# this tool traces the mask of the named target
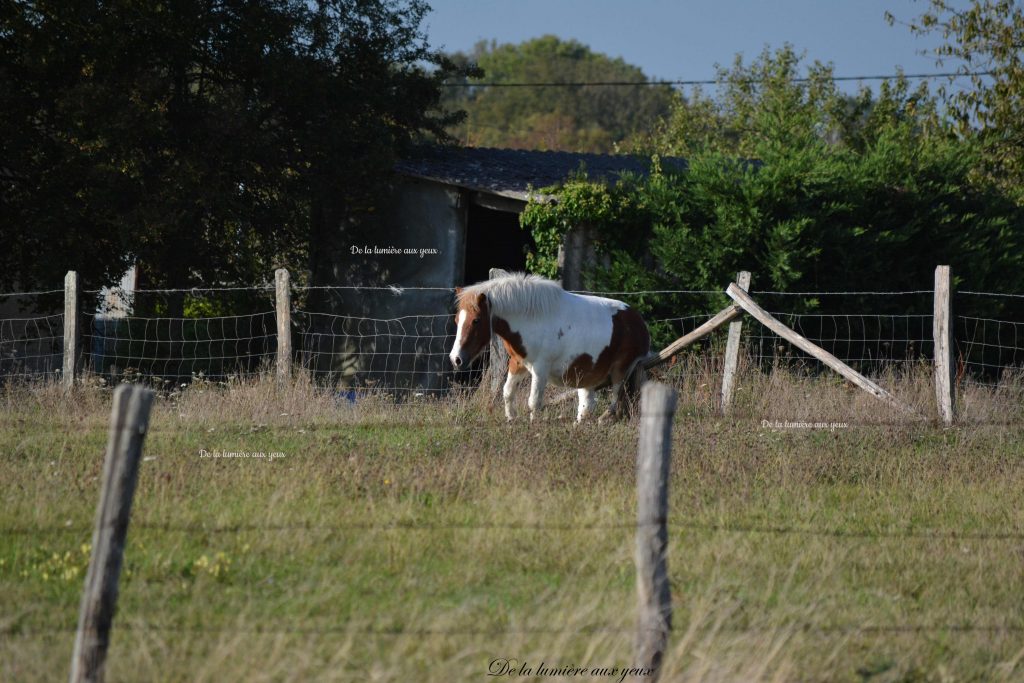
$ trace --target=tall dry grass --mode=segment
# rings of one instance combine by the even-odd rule
[[[300,375],[283,384],[268,376],[222,385],[201,382],[161,394],[155,406],[134,511],[111,657],[111,681],[482,680],[494,658],[591,667],[629,665],[632,653],[634,476],[637,422],[575,425],[573,403],[552,405],[542,421],[506,424],[499,402],[485,390],[467,388],[442,401],[420,398],[398,404],[381,394],[350,401]],[[676,617],[662,680],[709,681],[900,680],[1014,680],[1023,677],[1021,540],[1024,536],[1024,417],[1015,386],[960,386],[961,422],[949,431],[935,424],[932,380],[925,368],[880,376],[877,381],[924,417],[904,416],[831,376],[742,367],[732,412],[719,413],[720,368],[704,359],[690,357],[656,376],[681,390],[673,438],[669,559]],[[0,483],[0,680],[51,680],[65,676],[82,577],[54,579],[53,569],[76,569],[61,557],[89,539],[111,391],[93,378],[67,394],[57,385],[6,386],[0,393]],[[197,452],[218,447],[281,450],[288,457],[271,463],[209,462]],[[775,423],[843,423],[837,429],[777,428]]]

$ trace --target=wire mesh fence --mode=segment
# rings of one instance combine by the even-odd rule
[[[387,392],[399,396],[443,396],[454,387],[476,383],[489,362],[486,353],[472,369],[455,372],[446,358],[455,335],[452,289],[403,287],[294,287],[294,309],[289,312],[295,363],[318,382],[334,386],[347,395],[363,391]],[[107,290],[85,291],[81,325],[81,367],[112,380],[126,377],[178,383],[200,378],[221,381],[267,372],[277,353],[277,318],[271,286],[198,290],[138,290],[113,311],[100,304],[110,296]],[[753,297],[779,321],[868,377],[931,361],[933,353],[931,289],[888,292],[752,292]],[[991,388],[1019,382],[1024,364],[1024,295],[964,291],[957,294],[954,306],[955,358],[958,382]],[[64,319],[60,311],[62,290],[0,295],[0,381],[60,377],[62,367]],[[720,292],[697,290],[661,290],[638,292],[591,292],[624,300],[645,314],[657,349],[700,326],[727,302]],[[812,374],[824,371],[824,365],[751,318],[744,318],[742,348],[750,365],[765,370],[781,367]],[[724,350],[724,335],[714,335],[687,352],[714,356]]]
[[[0,294],[0,381],[59,377],[62,367],[64,324],[62,305],[63,290],[42,291]]]
[[[346,388],[353,393],[358,389],[381,389],[389,391],[428,395],[438,395],[448,390],[458,376],[448,371],[447,354],[453,342],[456,328],[451,314],[416,315],[387,319],[359,317],[298,310],[292,314],[293,328],[298,337],[298,362],[315,380]]]
[[[27,379],[58,376],[62,368],[63,344],[63,314],[54,315],[0,319],[0,376],[7,378]]]
[[[1024,372],[1024,298],[1019,295],[967,291],[959,294],[954,310],[954,327],[956,343],[955,357],[958,377],[962,383],[996,389],[1011,388],[1019,391],[1022,385],[1020,381]]]
[[[256,374],[267,369],[276,353],[276,331],[275,312],[271,310],[250,314],[193,318],[147,317],[129,316],[110,318],[99,315],[87,316],[83,340],[89,368],[93,373],[114,377],[144,377],[167,382],[200,377],[215,380],[222,380]]]
[[[787,326],[866,376],[878,376],[887,370],[922,362],[930,362],[933,353],[932,314],[891,315],[863,313],[841,314],[792,313],[772,310],[771,314]],[[749,357],[757,366],[765,368],[782,366],[816,372],[823,370],[823,363],[798,350],[791,343],[757,324],[748,327],[744,340]]]

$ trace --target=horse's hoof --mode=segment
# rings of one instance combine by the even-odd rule
[[[617,413],[613,413],[610,409],[604,412],[598,419],[598,424],[604,424],[617,421],[619,417]]]

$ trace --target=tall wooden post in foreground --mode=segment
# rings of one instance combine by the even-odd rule
[[[955,383],[955,370],[953,358],[952,291],[950,265],[938,265],[935,272],[934,308],[933,323],[935,388],[938,414],[944,425],[951,425],[954,417]]]
[[[668,484],[671,455],[671,429],[677,398],[676,390],[660,383],[650,382],[643,386],[641,394],[641,418],[637,476],[638,508],[635,557],[637,574],[638,610],[634,660],[637,667],[651,671],[650,675],[635,679],[652,682],[658,679],[671,625],[671,598],[666,559],[667,548]]]
[[[290,273],[285,269],[277,269],[275,273],[276,298],[277,345],[276,368],[278,380],[283,381],[289,379],[291,375],[292,353],[291,325],[290,312],[291,305],[290,292]]]
[[[71,665],[70,683],[99,683],[103,681],[105,660],[110,640],[111,625],[115,614],[119,580],[127,531],[144,438],[147,430],[154,392],[135,385],[121,385],[115,389],[108,441],[102,476],[102,488],[98,505],[89,566],[87,571]]]
[[[721,393],[721,410],[725,415],[730,411],[735,383],[743,324],[742,319],[738,319],[730,322],[723,371]],[[749,271],[741,271],[737,276],[736,284],[744,291],[748,291],[751,277]]]
[[[79,349],[80,330],[79,325],[80,321],[78,295],[79,279],[76,271],[67,271],[64,283],[64,318],[63,322],[64,332],[62,377],[62,385],[68,390],[73,387],[77,370]]]

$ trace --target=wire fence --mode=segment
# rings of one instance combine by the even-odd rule
[[[495,638],[516,635],[579,635],[616,634],[626,636],[636,636],[636,627],[626,628],[619,624],[594,624],[573,628],[441,628],[377,627],[348,624],[328,625],[271,624],[264,622],[245,624],[234,623],[223,625],[169,624],[131,619],[126,619],[118,623],[118,630],[146,632],[167,632],[179,634],[216,634],[281,635],[290,634],[307,636],[324,635],[347,635],[394,637],[474,637]],[[953,633],[1017,634],[1024,632],[1024,624],[974,624],[964,623],[900,624],[851,624],[825,625],[807,621],[794,621],[771,626],[760,626],[748,624],[715,624],[716,631],[743,634],[792,631],[822,635],[926,634]],[[33,626],[12,626],[5,630],[0,629],[0,634],[12,637],[37,638],[50,635],[65,635],[76,631],[76,625],[65,623]],[[674,627],[669,632],[679,632]]]
[[[592,523],[555,522],[525,523],[391,522],[325,524],[316,522],[224,524],[156,522],[136,520],[132,522],[132,533],[144,534],[148,532],[209,536],[214,535],[317,532],[329,534],[351,532],[362,534],[376,532],[429,533],[448,530],[557,532],[574,531],[620,531],[627,534],[644,525],[635,521]],[[398,637],[435,636],[460,637],[498,637],[512,635],[591,635],[601,633],[633,635],[637,629],[619,624],[589,624],[580,627],[500,628],[473,627],[423,628],[404,626],[376,626],[363,623],[321,624],[299,623],[239,623],[202,625],[163,623],[127,617],[118,624],[118,629],[133,631],[163,631],[179,633],[250,633],[319,635],[352,633],[367,636]],[[883,528],[872,530],[838,529],[826,527],[731,523],[709,523],[678,518],[667,521],[667,529],[674,535],[697,532],[723,534],[826,537],[839,542],[853,541],[944,542],[957,544],[966,541],[1009,543],[1007,550],[1012,553],[1024,538],[1024,530],[1000,529]],[[828,624],[801,622],[798,629],[823,635],[847,634],[926,633],[972,633],[1013,634],[1024,632],[1024,623],[962,623]],[[37,537],[49,535],[75,535],[88,540],[93,529],[80,525],[25,525],[0,528],[0,535]],[[74,623],[25,624],[13,622],[0,630],[4,636],[32,638],[71,633],[77,629]],[[737,632],[755,632],[763,630],[756,626],[734,624],[725,628]],[[661,526],[661,520],[650,525]],[[774,628],[792,627],[788,624]]]
[[[292,634],[306,636],[347,634],[389,638],[437,636],[459,638],[479,637],[492,638],[516,635],[588,635],[605,634],[636,635],[636,627],[615,623],[590,623],[580,626],[507,627],[455,626],[443,628],[368,624],[363,622],[322,623],[298,622],[240,622],[236,620],[226,624],[183,624],[128,617],[118,623],[118,630],[186,634]],[[132,533],[143,535],[147,532],[201,535],[286,533],[314,532],[329,533],[356,532],[362,534],[374,532],[432,533],[443,530],[564,532],[569,531],[620,531],[627,535],[643,525],[635,521],[595,523],[551,522],[533,523],[471,523],[389,522],[327,524],[310,522],[227,524],[152,522],[137,520],[132,522]],[[998,529],[885,528],[872,530],[838,529],[826,527],[731,523],[707,523],[677,518],[667,521],[667,529],[674,535],[697,532],[723,534],[826,537],[840,543],[849,541],[944,542],[958,544],[967,541],[1004,543],[1007,551],[1013,553],[1024,538],[1024,530]],[[742,623],[718,624],[716,628],[738,633],[750,633],[791,628],[824,636],[843,635],[927,634],[1018,634],[1024,631],[1024,624],[1011,622],[995,623],[854,623],[840,624],[799,621],[770,626]],[[35,638],[66,635],[77,630],[74,622],[23,623],[13,621],[0,629],[4,637]],[[78,535],[83,539],[91,538],[92,528],[79,525],[27,525],[0,528],[0,536]],[[651,525],[662,526],[660,520]]]
[[[870,376],[878,375],[888,369],[903,367],[913,363],[930,362],[933,353],[932,314],[843,314],[799,313],[771,310],[770,315],[863,374]],[[781,367],[815,373],[824,370],[824,364],[794,346],[788,341],[755,321],[744,320],[742,344],[749,362],[764,370]],[[653,320],[653,324],[668,324],[679,337],[691,332],[710,318],[707,314]],[[709,343],[713,348],[717,343],[713,340]]]
[[[250,314],[193,318],[143,317],[129,316],[110,318],[100,315],[87,316],[83,340],[90,370],[95,373],[112,377],[133,376],[146,377],[158,384],[200,377],[221,380],[256,374],[266,369],[276,354],[277,337],[275,311],[269,310]]]
[[[7,378],[27,379],[60,376],[63,360],[63,314],[0,319],[0,376]]]
[[[400,396],[443,396],[456,387],[475,383],[486,367],[487,355],[472,369],[455,372],[446,358],[455,335],[451,289],[440,287],[324,287],[293,287],[296,302],[289,314],[295,363],[320,382],[337,387],[344,392],[381,391]],[[111,311],[98,304],[81,316],[81,367],[107,379],[144,378],[157,385],[188,382],[198,378],[223,381],[265,373],[277,355],[277,315],[271,286],[172,290],[139,290],[123,298],[124,305]],[[752,296],[778,320],[868,377],[932,361],[932,290],[868,292],[782,292],[753,290]],[[965,290],[956,294],[953,321],[958,382],[984,387],[1020,386],[1024,357],[1024,295]],[[61,377],[65,318],[59,309],[61,289],[0,295],[0,382]],[[630,292],[589,292],[622,299],[645,314],[657,349],[701,325],[727,301],[720,292],[705,290],[659,290]],[[809,373],[821,373],[825,366],[749,317],[744,319],[742,347],[750,364],[763,370],[782,367]],[[717,357],[725,342],[717,334],[688,352]],[[96,302],[109,294],[108,290],[89,290],[84,300]],[[170,315],[175,298],[181,314]]]
[[[1019,389],[1024,378],[1024,314],[1020,314],[1024,306],[1024,295],[968,291],[961,293],[958,301],[960,313],[955,316],[954,322],[958,375],[965,384],[998,389],[1009,387]]]
[[[217,524],[132,521],[132,530],[189,535],[216,535],[312,532],[328,533],[386,531],[427,532],[462,530],[467,531],[549,531],[553,532],[576,531],[633,531],[642,526],[658,526],[662,522],[639,523],[635,520],[616,522],[518,522],[500,523],[478,522],[421,522],[402,519],[393,521],[331,523],[327,524],[318,522]],[[726,523],[709,523],[693,520],[671,520],[667,522],[668,529],[677,533],[694,532],[752,535],[822,537],[826,538],[876,540],[885,539],[939,541],[1024,541],[1024,530],[1003,528],[973,529],[968,530],[921,527],[865,529],[840,529],[829,527]],[[86,538],[93,532],[90,527],[79,525],[25,525],[0,527],[0,534],[15,536],[76,535]]]
[[[331,385],[355,388],[381,389],[392,392],[411,392],[415,394],[435,395],[446,392],[460,376],[446,370],[447,355],[453,343],[456,327],[451,314],[413,315],[388,319],[359,317],[298,310],[292,313],[293,328],[299,340],[299,363],[318,381],[325,381]]]

